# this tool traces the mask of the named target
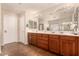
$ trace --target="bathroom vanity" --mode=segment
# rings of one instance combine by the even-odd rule
[[[43,26],[36,26],[38,27],[37,30],[36,32],[31,31],[33,32],[28,32],[28,38],[29,44],[31,44],[38,47],[43,49],[46,50],[51,51],[49,52],[55,53],[59,55],[70,56],[75,56],[79,55],[79,10],[78,12],[79,8],[78,7],[74,8],[76,7],[66,8],[68,7],[64,8],[66,7],[62,8],[60,9],[62,10],[57,10],[55,13],[50,15],[51,12],[48,13],[50,14],[46,14],[46,16],[50,16],[49,18],[47,17],[46,17],[44,21],[43,21],[42,17],[41,19],[39,19],[40,17],[38,18],[39,22],[38,20],[38,25],[43,24]],[[42,30],[39,30],[38,28],[42,28]],[[38,31],[42,31],[42,32],[38,32]],[[43,32],[44,30],[46,32]],[[59,32],[57,33],[54,32]],[[50,32],[47,32],[48,31]]]
[[[28,35],[28,40],[29,44],[36,46],[45,50],[49,51],[53,53],[55,53],[59,55],[70,56],[75,56],[79,55],[79,35],[73,35],[67,34],[69,35],[65,34],[61,34],[47,33],[49,34],[45,33],[37,33],[29,32]]]

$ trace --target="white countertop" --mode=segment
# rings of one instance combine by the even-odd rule
[[[29,32],[32,33],[39,33],[50,34],[58,35],[62,35],[73,36],[77,36],[78,38],[79,34],[77,35],[69,33],[65,33],[55,32],[56,33],[48,32],[43,32],[39,31],[37,32]]]

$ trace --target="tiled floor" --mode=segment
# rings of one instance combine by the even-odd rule
[[[44,50],[31,45],[25,45],[21,43],[9,43],[11,44],[6,44],[2,49],[2,54],[6,56],[8,55],[9,56],[56,56],[56,55]]]

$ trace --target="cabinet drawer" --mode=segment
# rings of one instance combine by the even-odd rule
[[[41,40],[48,40],[48,38],[42,37]]]
[[[36,36],[36,34],[34,33],[31,34],[32,36]]]
[[[46,34],[42,34],[42,37],[48,38],[48,35]]]
[[[36,39],[36,37],[32,37],[31,39]]]
[[[37,40],[48,40],[48,38],[42,37],[37,37]]]
[[[37,34],[37,37],[41,37],[41,34]]]
[[[36,39],[36,37],[31,37],[31,39]]]
[[[36,37],[36,35],[31,35],[32,37]]]
[[[48,40],[38,40],[37,44],[38,43],[48,44]]]
[[[71,40],[75,40],[76,38],[72,36],[60,36],[60,39],[63,39],[66,40],[64,39],[68,40],[66,39]]]
[[[39,39],[43,38],[41,36],[37,36],[38,40]]]
[[[59,39],[59,36],[55,35],[49,35],[49,38],[52,38]]]
[[[36,41],[37,40],[33,39],[31,40],[32,44],[33,42],[36,43]]]

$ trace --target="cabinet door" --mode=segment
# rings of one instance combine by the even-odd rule
[[[58,36],[53,37],[55,36],[49,36],[49,50],[52,52],[59,53],[59,47],[60,49],[59,44],[59,40]]]
[[[76,54],[76,42],[75,37],[63,36],[61,36],[60,44],[61,50],[60,48],[61,52],[61,55],[70,56],[75,56]]]
[[[37,42],[37,46],[46,50],[48,50],[48,35],[44,34],[39,35],[38,33],[37,38],[38,36]]]
[[[31,44],[36,45],[37,45],[37,40],[36,35],[37,34],[33,33],[31,35]]]
[[[46,50],[48,50],[48,44],[42,43],[43,42],[38,42],[37,46],[38,44],[38,47],[42,48]]]
[[[77,52],[79,57],[79,36],[77,39],[77,45],[78,43],[77,47]]]

